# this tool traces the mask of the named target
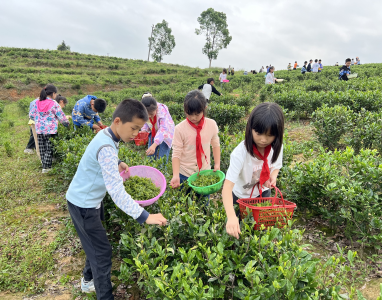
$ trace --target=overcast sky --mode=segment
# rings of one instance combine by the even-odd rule
[[[210,7],[226,13],[229,31],[233,38],[227,49],[221,50],[217,60],[212,62],[213,66],[226,67],[230,65],[238,69],[258,69],[263,65],[273,64],[278,69],[285,69],[288,63],[297,60],[301,66],[303,61],[312,58],[321,58],[324,64],[332,65],[336,62],[342,63],[346,57],[354,58],[359,55],[362,63],[382,62],[382,1],[376,0],[357,1],[353,0],[273,0],[269,1],[249,0],[194,1],[176,0],[137,0],[0,0],[0,46],[48,49],[54,49],[64,40],[70,46],[72,51],[101,55],[109,54],[113,56],[138,59],[147,59],[148,47],[148,40],[151,30],[151,25],[166,20],[174,33],[176,46],[170,56],[165,56],[163,62],[174,63],[204,68],[208,67],[208,58],[201,53],[205,38],[194,33],[198,25],[197,19],[201,12]]]

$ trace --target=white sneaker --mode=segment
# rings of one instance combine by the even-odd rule
[[[32,149],[25,149],[24,152],[26,154],[34,154],[34,150]]]
[[[81,279],[81,288],[82,292],[87,293],[95,292],[94,280],[93,282],[93,280],[89,281],[85,281],[83,276]]]
[[[53,169],[50,168],[48,169],[42,169],[42,173],[47,173],[51,171]]]

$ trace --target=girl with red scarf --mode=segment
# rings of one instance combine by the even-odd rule
[[[173,188],[177,188],[194,173],[203,170],[211,169],[210,160],[210,148],[212,148],[214,159],[214,170],[220,170],[220,144],[218,134],[218,128],[215,121],[205,117],[205,113],[207,106],[207,101],[203,94],[199,90],[195,90],[188,93],[185,98],[184,104],[184,108],[186,119],[176,126],[174,135],[172,160],[173,170],[173,177],[170,183]]]
[[[238,145],[231,154],[230,161],[230,165],[226,175],[226,179],[224,184],[222,193],[223,201],[227,216],[226,230],[229,235],[239,238],[240,230],[239,221],[234,206],[240,198],[255,198],[260,196],[265,197],[270,197],[270,190],[271,186],[276,186],[276,182],[279,171],[282,166],[283,146],[284,120],[282,109],[275,103],[262,103],[255,107],[251,113],[246,126],[245,140]]]
[[[175,125],[169,111],[168,107],[162,103],[158,103],[153,96],[149,93],[145,93],[142,97],[142,102],[146,108],[149,116],[149,120],[145,124],[141,130],[143,132],[150,132],[149,138],[148,149],[145,154],[155,159],[160,158],[166,156],[166,163],[168,160],[169,154],[171,149],[174,132]]]

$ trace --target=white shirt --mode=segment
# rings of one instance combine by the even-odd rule
[[[274,73],[269,72],[266,76],[265,83],[268,84],[274,84]]]
[[[230,159],[230,163],[229,168],[226,175],[226,179],[234,183],[233,193],[239,198],[249,198],[253,187],[255,185],[259,182],[263,161],[251,156],[247,150],[243,141],[237,146],[231,154]],[[274,164],[270,163],[274,152],[272,148],[268,157],[268,162],[271,174],[275,169],[281,169],[282,165],[283,152],[283,148],[282,146],[279,156]],[[256,197],[260,194],[256,185],[253,192],[252,197]],[[269,189],[263,186],[263,191],[267,190]]]
[[[318,72],[319,67],[320,69],[320,64],[316,63],[314,63],[312,67],[312,72]]]
[[[226,80],[227,76],[227,74],[225,74],[221,73],[220,76],[220,82],[223,82],[223,80]]]
[[[212,86],[209,84],[204,84],[203,87],[202,92],[207,100],[210,99],[212,91]]]

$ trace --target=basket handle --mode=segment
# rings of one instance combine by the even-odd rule
[[[283,202],[283,206],[285,209],[285,201],[281,192],[276,186],[272,185],[270,186],[274,188],[276,192],[274,197],[273,197],[274,199],[277,198],[277,193],[279,193],[281,198]],[[251,192],[250,198],[252,198],[253,193],[254,189],[256,186],[257,184],[259,191],[260,189],[259,183],[258,183],[254,185]],[[274,204],[274,200],[272,203],[272,207]]]

